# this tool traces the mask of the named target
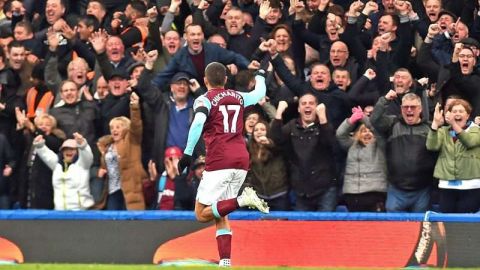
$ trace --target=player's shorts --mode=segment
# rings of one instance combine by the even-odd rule
[[[240,189],[244,181],[248,171],[241,169],[222,169],[224,170],[208,171],[204,171],[198,188],[197,195],[197,200],[201,203],[205,205],[211,205],[217,201],[229,199],[237,197]]]

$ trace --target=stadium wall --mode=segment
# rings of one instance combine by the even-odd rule
[[[480,215],[402,214],[335,213],[320,213],[278,212],[267,215],[247,211],[231,214],[233,235],[232,260],[235,265],[250,266],[277,266],[388,267],[420,266],[453,267],[480,267],[480,258],[477,254],[480,247]],[[46,263],[111,263],[134,264],[177,264],[195,261],[215,263],[218,257],[214,238],[215,230],[214,225],[197,223],[192,212],[162,211],[119,212],[111,211],[62,212],[54,211],[0,211],[0,260],[9,262]]]

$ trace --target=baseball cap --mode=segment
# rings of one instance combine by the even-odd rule
[[[110,80],[117,77],[118,78],[120,78],[128,80],[129,78],[128,74],[122,69],[114,69],[114,70],[111,74],[110,78],[108,79]]]
[[[177,72],[172,78],[170,82],[170,83],[174,83],[182,80],[186,80],[188,82],[190,80],[190,76],[188,76],[188,74],[184,72]]]
[[[65,148],[72,148],[76,149],[77,147],[77,142],[73,139],[68,139],[63,142],[61,148],[60,146],[60,150],[63,150]]]
[[[182,151],[179,147],[173,146],[172,147],[168,147],[165,152],[165,158],[170,158],[177,157],[179,158],[183,156],[183,152]]]
[[[454,22],[457,20],[457,16],[452,12],[448,10],[443,10],[439,12],[438,18],[439,18],[443,15],[447,14],[448,16],[449,14],[450,18],[451,16]]]
[[[459,42],[461,43],[468,46],[473,47],[477,48],[475,49],[480,49],[480,44],[476,39],[469,37],[465,38],[464,38]]]
[[[141,66],[145,66],[145,63],[141,62],[136,62],[132,64],[127,68],[127,70],[128,74],[132,74],[133,70],[137,67]]]

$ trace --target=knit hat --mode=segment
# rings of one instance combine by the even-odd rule
[[[175,157],[180,158],[183,156],[183,152],[182,151],[179,147],[173,146],[172,147],[168,147],[165,152],[165,158],[171,158]]]

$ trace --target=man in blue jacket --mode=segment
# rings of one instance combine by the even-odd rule
[[[152,84],[160,88],[168,84],[174,74],[178,72],[183,72],[187,73],[201,83],[203,82],[205,67],[212,62],[218,62],[225,65],[234,64],[240,69],[246,69],[249,63],[247,59],[241,55],[222,48],[218,45],[204,42],[204,36],[202,28],[200,25],[191,24],[185,28],[187,46],[180,49],[174,56],[162,72],[158,73],[154,78]]]

